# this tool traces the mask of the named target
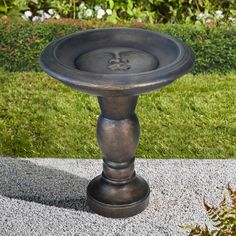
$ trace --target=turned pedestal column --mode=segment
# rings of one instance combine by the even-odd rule
[[[99,104],[101,109],[101,114],[98,120],[97,127],[97,137],[99,145],[104,155],[103,162],[103,173],[91,181],[87,189],[87,200],[90,208],[99,214],[110,217],[126,217],[134,215],[144,210],[148,204],[150,191],[148,185],[145,180],[136,174],[134,167],[135,153],[139,140],[140,129],[138,119],[135,113],[135,109],[138,98],[138,96],[131,96],[127,97],[124,96],[120,97],[98,97]]]

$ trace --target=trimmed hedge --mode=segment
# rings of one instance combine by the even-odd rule
[[[46,45],[57,38],[74,32],[91,28],[106,27],[119,26],[138,27],[145,28],[166,33],[181,39],[194,49],[196,60],[196,64],[192,71],[195,75],[197,73],[210,72],[225,73],[229,71],[236,71],[236,27],[229,26],[211,27],[191,25],[172,24],[160,25],[146,25],[135,23],[127,25],[121,24],[114,24],[107,22],[72,20],[64,20],[53,20],[42,23],[35,23],[23,21],[19,21],[15,22],[10,20],[5,20],[0,22],[0,67],[10,71],[40,71],[38,60],[40,53]]]

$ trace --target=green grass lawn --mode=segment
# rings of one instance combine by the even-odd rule
[[[96,141],[96,121],[99,115],[99,109],[96,97],[84,94],[66,87],[58,82],[51,79],[43,73],[29,72],[7,72],[0,69],[0,156],[29,157],[52,157],[97,158],[102,157]],[[140,144],[137,151],[137,157],[154,158],[236,158],[236,75],[231,73],[224,76],[209,74],[194,76],[188,75],[162,90],[140,96],[136,112],[138,115],[141,127],[141,133]]]

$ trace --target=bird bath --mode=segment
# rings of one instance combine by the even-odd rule
[[[191,49],[180,41],[170,36],[146,30],[126,28],[106,28],[80,32],[60,38],[47,46],[42,53],[40,59],[40,65],[50,76],[60,81],[66,85],[86,93],[96,95],[101,109],[101,113],[97,125],[97,139],[103,155],[103,173],[92,180],[87,187],[87,203],[92,210],[101,215],[114,218],[127,217],[137,214],[144,210],[148,206],[150,190],[146,181],[134,172],[134,156],[139,140],[140,129],[138,119],[135,113],[135,109],[139,94],[146,93],[164,87],[190,70],[194,63],[194,57]]]

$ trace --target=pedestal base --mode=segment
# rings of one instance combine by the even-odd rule
[[[116,182],[108,179],[102,175],[98,176],[91,181],[88,186],[87,191],[87,203],[91,210],[103,216],[114,218],[118,218],[129,217],[137,214],[141,212],[148,206],[150,190],[148,185],[146,181],[142,178],[135,175],[129,180],[122,182]]]

